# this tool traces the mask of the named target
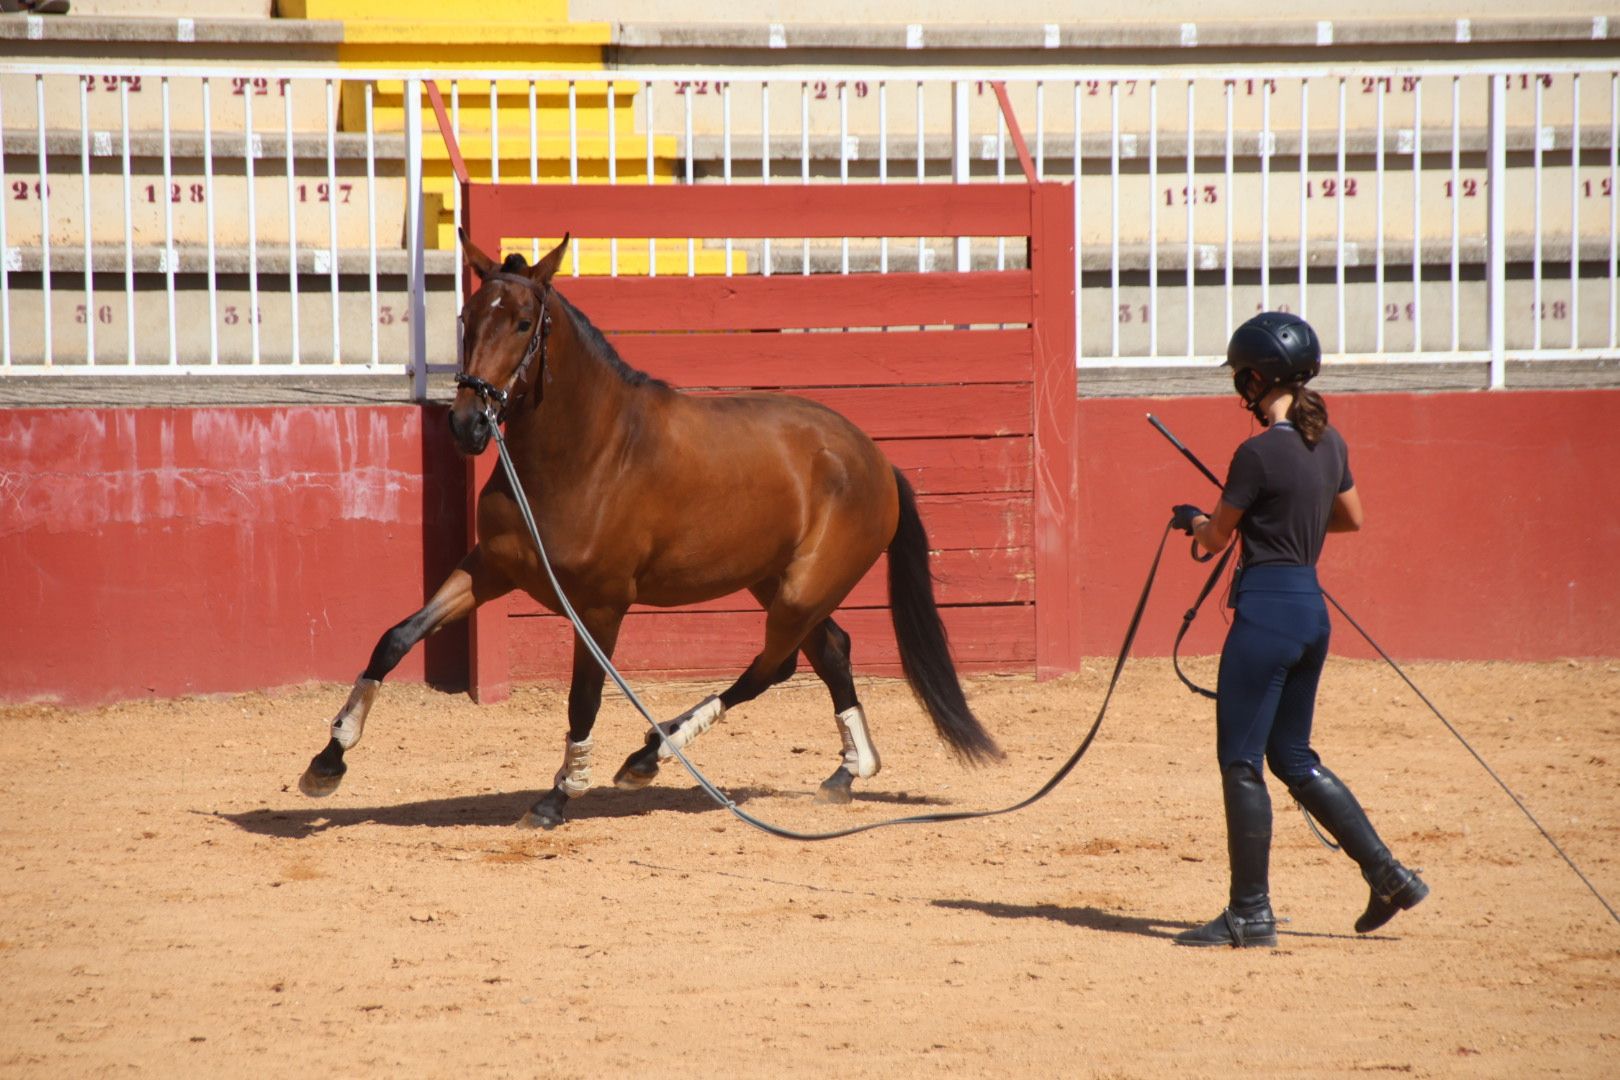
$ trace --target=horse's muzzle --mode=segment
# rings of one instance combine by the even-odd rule
[[[487,448],[492,432],[492,423],[488,413],[474,405],[452,407],[449,416],[449,425],[452,437],[458,449],[467,456],[477,456]]]

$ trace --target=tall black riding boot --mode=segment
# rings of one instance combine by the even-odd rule
[[[1366,910],[1353,926],[1358,933],[1368,933],[1384,925],[1400,911],[1414,907],[1428,895],[1429,888],[1415,873],[1395,860],[1376,832],[1359,803],[1344,783],[1325,767],[1317,765],[1307,780],[1290,788],[1292,793],[1305,809],[1325,827],[1346,853],[1359,865],[1371,891]]]
[[[1176,944],[1195,946],[1228,945],[1233,947],[1276,946],[1277,940],[1274,915],[1270,905],[1268,878],[1272,815],[1270,798],[1263,780],[1247,763],[1228,766],[1222,774],[1231,879],[1229,905],[1217,918],[1200,928],[1175,935]]]

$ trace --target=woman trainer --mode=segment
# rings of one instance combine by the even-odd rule
[[[1220,552],[1238,532],[1244,545],[1235,588],[1235,614],[1220,657],[1217,703],[1217,754],[1222,776],[1230,870],[1229,906],[1207,925],[1175,936],[1182,945],[1276,946],[1276,922],[1269,900],[1268,873],[1273,810],[1261,770],[1263,761],[1359,866],[1372,891],[1365,911],[1355,922],[1356,932],[1369,933],[1427,896],[1428,885],[1392,857],[1351,792],[1309,746],[1318,681],[1329,649],[1330,623],[1314,569],[1327,532],[1355,532],[1362,524],[1362,506],[1349,469],[1346,443],[1328,423],[1324,399],[1304,385],[1320,371],[1321,346],[1311,325],[1296,316],[1268,311],[1249,320],[1232,335],[1225,365],[1232,367],[1235,390],[1265,430],[1239,445],[1213,516],[1185,503],[1174,508],[1174,522],[1208,551]]]

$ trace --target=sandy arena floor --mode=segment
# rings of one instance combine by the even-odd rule
[[[1277,784],[1272,897],[1287,926],[1277,951],[1172,948],[1170,934],[1216,915],[1224,901],[1225,857],[1210,707],[1182,691],[1164,662],[1132,662],[1098,744],[1067,783],[1029,811],[988,821],[891,829],[831,843],[794,844],[749,830],[672,769],[640,794],[599,788],[570,805],[571,822],[550,834],[512,828],[559,764],[563,694],[528,688],[496,708],[412,686],[385,687],[342,789],[324,802],[303,798],[294,784],[348,688],[332,685],[228,698],[137,703],[80,713],[40,706],[1,708],[0,1076],[788,1076],[1321,1076],[1608,1077],[1620,1076],[1620,927],[1448,731],[1382,666],[1332,661],[1322,691],[1317,747],[1359,795],[1399,858],[1424,869],[1432,897],[1369,939],[1350,931],[1367,892],[1349,859],[1320,847]],[[1099,659],[1081,677],[1040,685],[1022,677],[972,680],[968,695],[1008,753],[1005,763],[971,772],[956,766],[900,683],[862,683],[885,768],[849,808],[815,805],[810,795],[835,762],[838,743],[824,690],[804,676],[735,712],[696,745],[696,760],[751,813],[808,830],[928,810],[1003,805],[1035,788],[1070,751],[1098,705],[1108,665]],[[1620,662],[1414,665],[1413,675],[1612,902],[1620,902]],[[611,693],[597,730],[599,784],[642,738],[639,718]],[[648,701],[670,716],[715,687],[653,684]]]

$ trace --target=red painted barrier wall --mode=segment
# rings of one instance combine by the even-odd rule
[[[351,680],[363,669],[380,633],[416,609],[463,552],[465,467],[449,441],[443,411],[411,407],[0,410],[0,561],[7,615],[0,622],[0,700],[56,699],[77,704],[136,697],[253,689],[317,679]],[[465,635],[436,637],[399,669],[403,677],[465,684]]]
[[[1620,390],[1328,395],[1330,419],[1349,441],[1351,468],[1367,514],[1361,533],[1329,536],[1319,569],[1323,585],[1395,658],[1540,660],[1573,656],[1620,656],[1620,398]],[[1256,426],[1232,398],[1136,399],[1081,401],[1082,649],[1090,656],[1116,652],[1157,540],[1175,502],[1212,507],[1218,493],[1144,418],[1150,410],[1223,479],[1233,450]],[[1138,638],[1139,655],[1167,655],[1180,619],[1208,572],[1186,556],[1188,540],[1176,536]],[[1183,650],[1187,655],[1217,653],[1225,632],[1224,611],[1213,597],[1202,610]],[[1375,655],[1335,613],[1334,652],[1348,657]]]
[[[0,700],[54,699],[79,705],[123,698],[256,689],[316,679],[350,680],[361,670],[382,631],[417,608],[465,550],[465,465],[449,442],[441,410],[406,407],[0,410],[0,582],[7,615],[0,623]],[[1331,396],[1332,419],[1346,434],[1368,517],[1363,533],[1330,537],[1321,570],[1326,587],[1398,657],[1535,659],[1620,653],[1620,428],[1620,391]],[[1144,420],[1151,409],[1219,474],[1251,423],[1227,399],[1091,399],[1081,402],[1081,634],[1087,656],[1113,653],[1173,502],[1213,503],[1214,491]],[[1138,642],[1139,655],[1163,654],[1203,574],[1175,539]],[[466,636],[449,630],[406,659],[395,678],[465,685]],[[1208,606],[1190,640],[1189,653],[1217,652],[1224,629],[1219,606]],[[1342,655],[1370,655],[1341,624],[1334,647]]]

